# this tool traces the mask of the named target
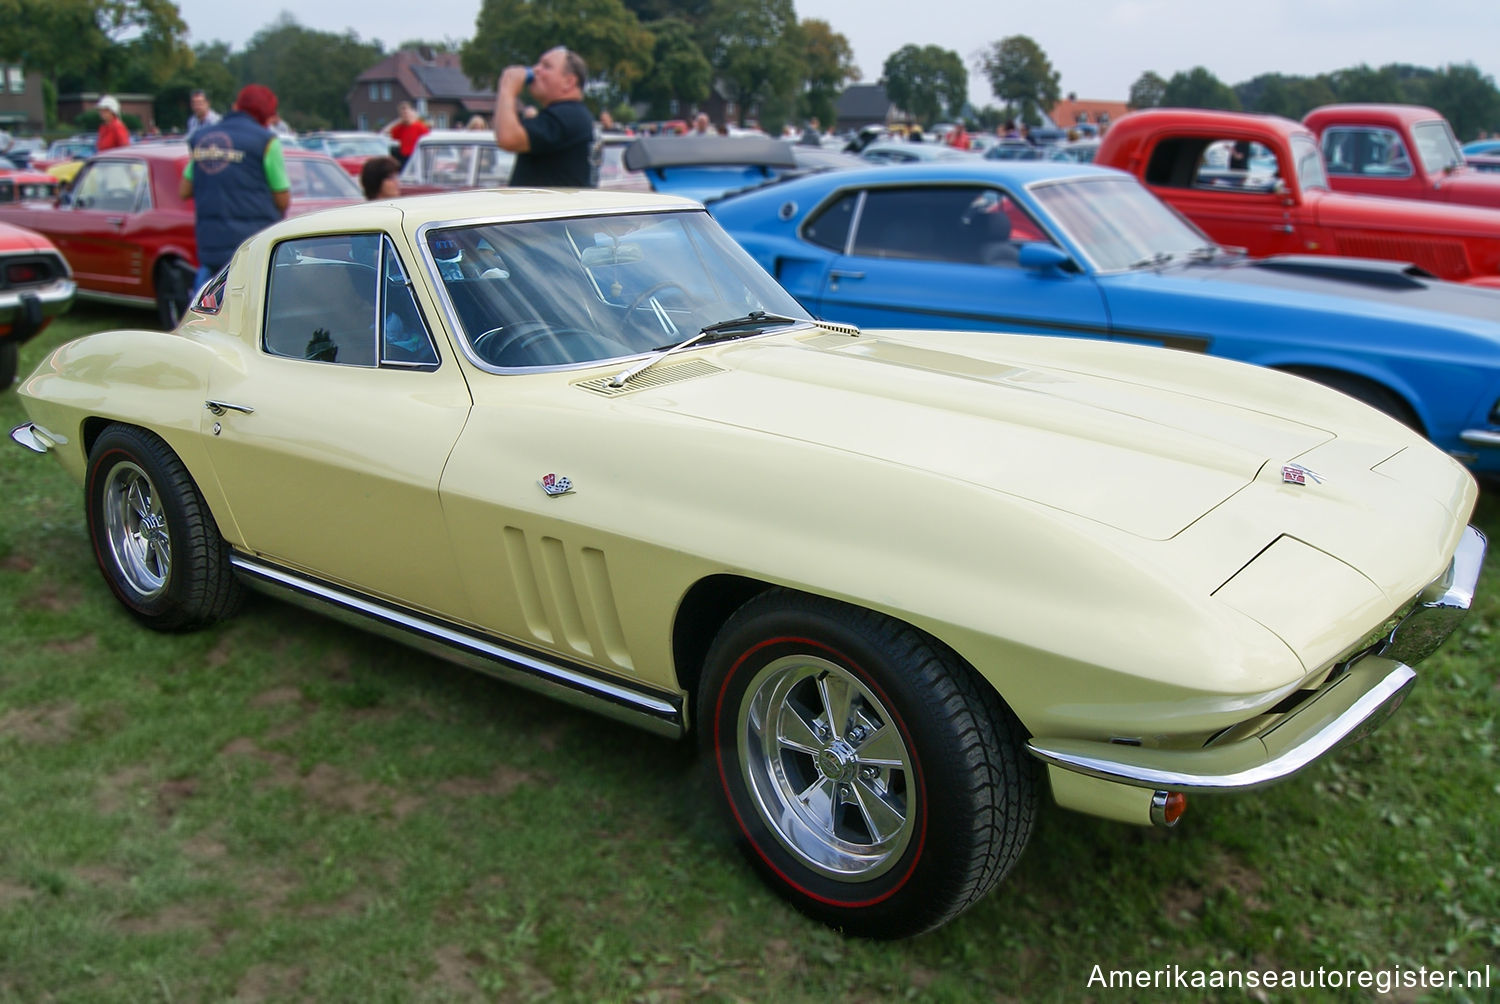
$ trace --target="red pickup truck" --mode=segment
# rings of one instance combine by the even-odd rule
[[[1278,254],[1325,254],[1410,262],[1441,278],[1500,287],[1500,210],[1333,192],[1315,135],[1300,123],[1282,117],[1190,109],[1152,109],[1131,113],[1114,122],[1102,142],[1095,162],[1128,171],[1221,244],[1243,248],[1256,257]]]
[[[1392,104],[1342,104],[1319,107],[1308,114],[1302,122],[1319,137],[1331,187],[1336,191],[1493,207],[1500,207],[1500,176],[1471,169],[1447,121],[1435,110],[1423,106]]]

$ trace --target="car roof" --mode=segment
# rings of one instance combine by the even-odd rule
[[[1333,120],[1352,123],[1387,123],[1393,120],[1407,124],[1441,119],[1442,115],[1432,108],[1418,105],[1387,103],[1344,103],[1321,106],[1308,113],[1302,121],[1310,127],[1317,128],[1318,124],[1330,124]]]
[[[976,158],[874,166],[823,173],[796,180],[815,184],[820,180],[831,187],[953,182],[1003,183],[1011,187],[1021,187],[1032,183],[1083,177],[1125,177],[1127,172],[1097,165],[1058,161],[1001,161]],[[768,186],[755,191],[770,191],[777,186]]]
[[[429,224],[501,222],[652,211],[701,209],[701,203],[679,197],[631,191],[593,189],[557,190],[522,188],[491,188],[375,201],[335,208],[284,221],[269,229],[279,241],[295,233],[353,232],[378,227],[411,231]]]

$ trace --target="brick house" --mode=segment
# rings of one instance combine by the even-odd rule
[[[401,50],[385,58],[360,74],[346,97],[350,115],[358,129],[376,131],[395,118],[400,101],[409,101],[433,128],[462,128],[476,114],[492,121],[495,93],[493,87],[477,87],[462,71],[458,53],[437,52],[424,48]]]
[[[42,90],[42,74],[35,70],[28,70],[17,64],[0,61],[0,129],[17,134],[41,132],[46,124]]]
[[[88,91],[57,95],[57,113],[59,126],[69,128],[84,113],[96,110],[97,102],[107,92]],[[133,116],[140,121],[142,131],[148,129],[155,121],[155,95],[140,93],[109,92],[120,102],[122,117]]]

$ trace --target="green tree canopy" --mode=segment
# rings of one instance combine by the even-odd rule
[[[633,93],[636,99],[649,104],[651,117],[664,118],[671,114],[671,104],[673,100],[689,105],[702,101],[709,96],[715,72],[695,40],[693,27],[679,18],[670,17],[645,25],[654,38],[651,71],[638,82]]]
[[[277,19],[254,35],[236,62],[241,83],[256,82],[271,88],[277,95],[282,117],[294,128],[300,130],[348,126],[350,122],[347,103],[347,94],[357,76],[384,55],[378,44],[362,42],[353,31],[339,34],[304,28],[289,13],[283,12]]]
[[[854,62],[852,48],[847,38],[834,30],[825,20],[804,20],[801,25],[804,48],[803,62],[806,80],[799,107],[802,117],[817,117],[825,129],[831,127],[836,118],[836,101],[847,82],[860,80],[860,70]]]
[[[1028,36],[1016,35],[1002,39],[980,53],[978,61],[994,92],[1008,107],[1017,109],[1021,119],[1031,125],[1040,125],[1042,111],[1051,108],[1060,98],[1060,77],[1039,45]]]
[[[1326,76],[1306,77],[1267,73],[1235,86],[1234,90],[1242,108],[1251,111],[1298,119],[1317,106],[1335,102],[1337,98]]]
[[[627,94],[650,70],[654,39],[620,0],[484,0],[477,17],[474,37],[462,46],[462,67],[474,80],[495,80],[507,65],[532,65],[542,53],[560,44],[580,54],[587,63],[591,74],[614,91]]]
[[[942,119],[955,117],[967,102],[968,90],[968,74],[958,53],[933,45],[920,47],[909,43],[889,56],[884,64],[880,81],[892,102],[919,122],[929,126]]]
[[[1232,89],[1204,67],[1198,66],[1189,71],[1175,73],[1164,90],[1161,102],[1162,106],[1234,110],[1240,110],[1240,105],[1237,97]]]
[[[753,107],[760,106],[762,124],[770,129],[779,128],[780,122],[791,110],[803,78],[802,41],[791,0],[713,0],[699,33],[699,43],[720,80],[728,87],[739,108],[740,124],[744,124]]]
[[[0,0],[0,58],[20,62],[55,79],[63,90],[87,88],[114,90],[134,64],[149,66],[148,79],[159,82],[168,79],[175,70],[191,61],[191,54],[184,40],[187,29],[174,0]]]
[[[1151,108],[1160,106],[1168,82],[1153,71],[1144,71],[1132,85],[1129,92],[1128,104],[1131,109]]]
[[[1500,123],[1500,95],[1492,78],[1483,74],[1472,64],[1443,66],[1427,83],[1427,103],[1447,118],[1460,142],[1473,139],[1481,129],[1488,131]]]

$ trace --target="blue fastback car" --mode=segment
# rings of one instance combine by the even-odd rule
[[[1351,394],[1417,428],[1477,472],[1500,472],[1500,292],[1440,281],[1400,263],[1321,257],[1249,258],[1215,244],[1123,172],[1083,164],[977,161],[839,171],[767,184],[708,203],[717,220],[810,311],[824,319],[862,326],[977,329],[1125,340],[1211,354],[1298,373]]]

